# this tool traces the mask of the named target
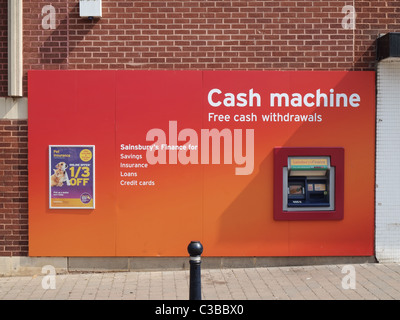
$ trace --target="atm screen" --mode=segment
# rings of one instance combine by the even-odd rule
[[[289,194],[294,195],[298,195],[303,194],[303,187],[300,183],[299,185],[290,185],[289,188]]]

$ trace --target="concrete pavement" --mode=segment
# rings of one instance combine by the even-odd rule
[[[400,264],[367,263],[367,264],[301,266],[281,267],[244,268],[226,269],[202,269],[202,292],[203,300],[365,300],[400,300]],[[0,277],[0,300],[187,300],[189,289],[189,270],[146,272],[142,271],[132,272],[73,273],[54,275],[49,269],[33,276],[26,276]]]

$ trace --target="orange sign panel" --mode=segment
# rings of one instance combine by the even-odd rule
[[[30,71],[28,80],[29,92],[29,255],[34,256],[187,256],[187,244],[193,240],[200,240],[204,247],[204,256],[311,256],[373,255],[374,217],[375,86],[373,72],[287,72],[245,71]],[[344,219],[337,221],[277,221],[273,219],[273,149],[279,147],[340,147],[345,150],[344,169]],[[50,145],[92,145],[96,149],[95,209],[53,209],[48,206],[49,184],[48,154]],[[90,154],[83,154],[81,159],[88,159]]]

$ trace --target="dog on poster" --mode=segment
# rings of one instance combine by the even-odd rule
[[[68,167],[68,165],[64,162],[60,162],[56,165],[56,169],[53,169],[54,172],[52,176],[51,174],[51,187],[56,186],[60,187],[63,186],[64,181],[69,187],[70,184],[68,175],[66,170]]]

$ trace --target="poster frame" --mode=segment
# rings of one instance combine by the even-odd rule
[[[49,196],[49,209],[91,209],[91,210],[95,209],[95,197],[96,199],[95,192],[95,145],[49,145],[48,150],[49,154],[48,163],[48,176],[49,182],[48,180]],[[52,157],[52,150],[55,148],[92,148],[92,155],[93,169],[90,176],[92,180],[92,206],[56,206],[52,205],[52,201],[51,172],[50,170]]]

